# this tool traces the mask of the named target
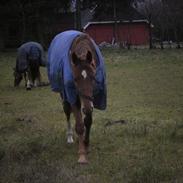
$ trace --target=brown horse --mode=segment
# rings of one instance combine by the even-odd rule
[[[69,120],[71,111],[73,112],[76,122],[76,133],[78,134],[79,140],[79,158],[78,162],[81,163],[87,163],[86,153],[87,153],[89,145],[89,138],[90,130],[92,122],[93,102],[93,91],[95,82],[96,62],[96,55],[95,50],[91,41],[87,35],[84,35],[77,37],[73,42],[71,49],[71,67],[73,72],[74,82],[76,87],[78,91],[78,96],[77,103],[72,106],[68,104],[70,103],[64,102],[64,110],[67,117],[68,127],[69,128],[71,127],[70,122]],[[70,134],[68,134],[68,142],[73,140]],[[82,115],[84,115],[84,122],[83,124],[83,120]]]
[[[87,154],[89,147],[89,143],[90,131],[92,123],[92,113],[94,107],[103,110],[106,106],[106,101],[105,101],[106,95],[100,92],[96,92],[97,85],[101,85],[100,86],[98,91],[103,91],[105,83],[105,72],[103,69],[103,59],[100,59],[100,52],[98,48],[88,35],[82,33],[77,31],[65,31],[65,32],[58,34],[53,40],[49,48],[48,53],[48,76],[51,84],[52,90],[56,92],[60,92],[61,96],[63,100],[63,108],[66,115],[67,121],[67,143],[73,143],[73,136],[72,129],[70,121],[70,116],[72,112],[74,114],[75,122],[75,129],[78,136],[79,142],[79,156],[78,163],[88,163]],[[95,102],[102,98],[102,96],[105,96],[104,98],[103,107],[100,102]]]

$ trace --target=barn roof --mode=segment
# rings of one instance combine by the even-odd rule
[[[88,28],[87,27],[91,26],[89,25],[94,25],[109,24],[113,24],[116,22],[114,21],[90,21],[92,22],[88,22],[83,28],[84,30]],[[133,23],[131,22],[136,23],[141,23],[139,22],[149,23],[148,20],[144,19],[140,20],[138,20],[126,21],[128,20],[124,21],[126,20],[122,21],[115,21],[118,23],[128,23],[130,22]]]
[[[131,6],[127,8],[122,8],[118,7],[116,11],[116,19],[117,23],[123,23],[134,22],[132,23],[143,22],[148,23],[148,21],[145,16],[144,16],[137,11]],[[113,14],[113,10],[109,11],[108,12],[108,13],[101,11],[97,11],[96,9],[94,10],[98,13],[91,15],[89,20],[89,17],[87,22],[86,20],[85,23],[82,23],[82,26],[85,30],[89,25],[96,24],[94,25],[103,24],[111,24],[115,23],[114,17]],[[85,16],[81,16],[83,17],[87,17],[86,14]],[[88,14],[90,13],[89,11]]]

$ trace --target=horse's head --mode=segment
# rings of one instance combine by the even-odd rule
[[[23,78],[21,73],[17,72],[15,68],[13,69],[14,81],[14,85],[15,87],[19,86],[20,83],[22,79]]]
[[[83,111],[85,114],[90,113],[93,111],[93,93],[95,82],[96,65],[95,60],[92,55],[91,51],[86,51],[86,54],[81,56],[78,56],[74,51],[72,54],[72,59],[71,63],[73,72],[74,80],[76,87],[78,91],[81,102],[82,103]]]

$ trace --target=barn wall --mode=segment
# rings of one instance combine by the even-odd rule
[[[118,24],[117,27],[117,41],[125,45],[127,44],[136,45],[144,45],[148,44],[149,40],[149,31],[147,23],[125,23],[121,24]],[[112,43],[114,28],[114,24],[90,24],[85,31],[95,40],[97,44],[101,44],[99,43],[106,41],[104,42]]]
[[[113,33],[113,29],[111,25],[106,24],[102,25],[104,24],[99,24],[97,25],[90,25],[85,31],[95,40],[97,44],[101,44],[100,43],[105,41],[106,42],[111,43],[112,41]]]
[[[118,25],[118,40],[123,43],[130,43],[132,45],[143,45],[148,44],[149,40],[149,31],[147,24],[141,23],[135,23],[133,24],[124,24]]]

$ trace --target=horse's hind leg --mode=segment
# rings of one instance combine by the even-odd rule
[[[67,121],[67,143],[73,143],[74,142],[73,139],[73,133],[71,124],[70,120],[71,108],[70,104],[66,101],[64,101],[63,104],[63,108],[66,115]]]
[[[25,82],[25,88],[27,85],[27,75],[25,71],[23,74]]]
[[[37,75],[34,82],[34,86],[37,87],[41,85],[41,77],[40,70],[38,68]]]

